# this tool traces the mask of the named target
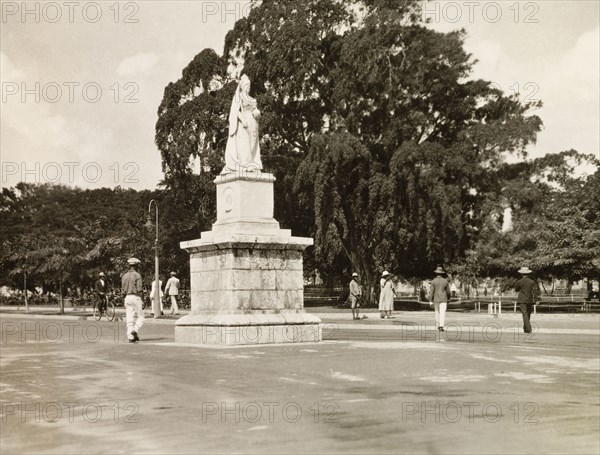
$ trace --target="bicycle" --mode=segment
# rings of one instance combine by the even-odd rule
[[[108,321],[113,321],[115,317],[115,308],[114,303],[109,300],[107,296],[104,299],[104,304],[102,308],[98,308],[98,301],[95,302],[93,306],[93,315],[95,320],[100,321],[104,315]]]

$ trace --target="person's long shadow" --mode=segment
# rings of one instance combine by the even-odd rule
[[[174,341],[173,338],[159,337],[143,337],[145,338],[140,338],[140,341],[138,342],[150,342],[148,341],[155,342],[163,342]]]

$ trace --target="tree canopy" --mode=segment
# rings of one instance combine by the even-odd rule
[[[154,233],[146,233],[145,226],[148,202],[158,194],[147,191],[124,190],[120,188],[87,190],[56,185],[19,183],[15,188],[3,188],[0,200],[2,255],[0,259],[0,284],[22,289],[26,273],[29,290],[39,286],[45,291],[57,292],[61,281],[67,286],[87,287],[93,284],[99,271],[104,271],[112,285],[120,286],[120,275],[125,271],[127,258],[134,256],[142,260],[142,272],[149,278],[153,275]],[[179,271],[179,264],[171,252],[163,229],[160,225],[160,253],[164,267],[176,267]]]
[[[57,273],[67,282],[88,284],[96,270],[119,273],[130,254],[141,258],[146,275],[152,275],[153,235],[143,229],[149,199],[156,199],[161,207],[160,242],[161,269],[187,274],[189,256],[178,247],[181,241],[196,238],[215,221],[216,199],[214,180],[223,167],[229,108],[240,74],[248,74],[262,114],[260,125],[262,160],[266,170],[275,174],[275,218],[295,235],[315,237],[315,245],[305,255],[306,271],[318,268],[326,281],[358,271],[371,299],[380,272],[385,269],[414,283],[429,276],[439,263],[469,282],[485,276],[508,276],[525,263],[545,277],[575,279],[600,276],[600,177],[597,170],[587,177],[576,173],[578,163],[598,169],[598,159],[569,150],[528,161],[526,151],[543,125],[535,112],[542,102],[524,102],[499,90],[493,83],[471,77],[476,58],[464,50],[465,30],[441,34],[421,21],[421,0],[312,0],[258,1],[225,37],[222,56],[212,49],[200,50],[176,81],[168,84],[157,112],[155,139],[162,158],[165,188],[154,192],[117,189],[80,190],[58,186],[24,184],[3,190],[0,202],[2,253],[0,264],[2,283],[18,287],[26,271],[35,284],[54,289]],[[504,209],[511,208],[514,220],[512,231],[501,231]]]
[[[261,121],[262,149],[264,166],[276,175],[276,218],[299,235],[315,237],[314,260],[325,276],[340,275],[356,269],[371,285],[384,267],[408,279],[429,276],[435,265],[451,263],[463,257],[477,239],[477,228],[484,223],[486,196],[494,191],[498,168],[508,154],[523,154],[542,126],[539,117],[528,113],[541,103],[523,103],[515,96],[506,96],[490,82],[469,77],[475,61],[462,47],[466,32],[437,33],[421,21],[420,0],[384,1],[293,0],[284,2],[255,2],[247,18],[240,19],[226,38],[222,57],[209,49],[202,50],[183,71],[181,79],[167,87],[159,112],[156,140],[163,157],[167,185],[174,188],[189,180],[198,182],[199,196],[215,196],[210,183],[221,169],[226,139],[226,114],[237,79],[243,72],[251,78],[254,95],[264,113]],[[199,200],[202,215],[214,214],[213,200]],[[200,172],[195,176],[188,163],[191,158],[200,159]]]
[[[580,154],[572,149],[526,162],[502,165],[498,171],[497,190],[487,198],[484,222],[481,227],[481,231],[468,256],[470,260],[462,264],[465,273],[475,276],[511,276],[523,264],[528,264],[538,276],[546,279],[563,278],[570,282],[584,278],[600,278],[600,199],[599,195],[600,183],[599,162],[595,157]],[[504,208],[510,208],[514,220],[512,229],[502,232]],[[576,167],[586,163],[588,168],[597,168],[591,176],[578,175]]]

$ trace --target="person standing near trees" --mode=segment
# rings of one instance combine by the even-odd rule
[[[94,288],[96,296],[96,303],[97,307],[101,315],[106,309],[106,301],[108,289],[108,286],[104,272],[99,272],[98,279],[95,283]]]
[[[394,299],[395,295],[396,295],[390,273],[384,270],[380,283],[381,290],[380,294],[379,303],[379,309],[381,313],[381,318],[391,318],[391,314],[393,309]]]
[[[142,308],[143,304],[142,297],[142,278],[136,269],[140,262],[138,258],[131,258],[127,261],[130,267],[128,271],[122,277],[122,293],[125,297],[125,301],[127,332],[127,336],[130,343],[139,341],[138,333],[144,322],[144,314]],[[137,319],[134,323],[134,314],[137,314]]]
[[[353,272],[349,287],[349,299],[353,317],[353,321],[354,320],[360,319],[359,310],[360,304],[360,300],[362,293],[361,287],[358,282],[358,274]]]
[[[434,272],[436,276],[432,281],[430,287],[430,306],[434,306],[436,327],[440,331],[445,331],[444,327],[445,319],[445,314],[447,307],[447,303],[450,298],[450,289],[448,281],[444,277],[445,273],[441,266],[438,266]]]
[[[539,303],[540,291],[537,283],[528,276],[533,272],[527,267],[521,267],[517,272],[523,276],[515,283],[515,289],[518,293],[517,300],[523,319],[525,333],[531,333],[532,329],[530,319],[534,303]]]
[[[170,272],[170,277],[165,286],[165,295],[170,296],[171,304],[171,314],[179,314],[179,311],[177,301],[177,297],[179,293],[180,280],[176,276],[176,272]]]

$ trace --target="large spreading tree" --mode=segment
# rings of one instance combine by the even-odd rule
[[[183,71],[181,79],[166,88],[156,128],[156,141],[162,154],[167,187],[184,192],[187,199],[195,202],[198,228],[209,226],[214,214],[214,177],[222,170],[227,131],[227,112],[238,76],[247,73],[263,114],[261,121],[261,148],[266,169],[276,174],[276,218],[299,234],[315,237],[314,259],[325,276],[357,270],[371,288],[384,268],[407,279],[426,277],[437,264],[449,264],[465,255],[484,220],[486,197],[495,189],[496,170],[509,153],[523,153],[542,126],[539,117],[527,113],[540,103],[523,103],[515,96],[506,96],[491,83],[469,77],[475,61],[463,48],[465,32],[437,33],[421,21],[420,1],[363,0],[342,2],[337,0],[291,0],[285,1],[255,2],[247,18],[240,19],[226,38],[222,57],[209,49],[202,50]],[[196,160],[196,173],[189,162]]]

